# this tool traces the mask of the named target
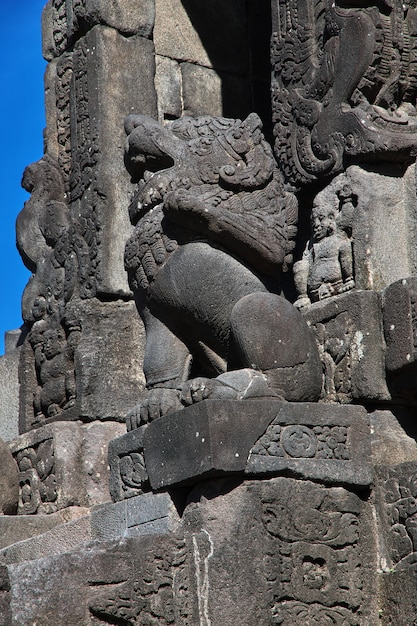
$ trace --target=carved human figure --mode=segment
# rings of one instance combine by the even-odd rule
[[[139,187],[130,209],[130,217],[136,228],[126,245],[125,264],[138,309],[146,327],[146,346],[144,364],[148,393],[128,415],[128,429],[194,402],[209,398],[244,398],[263,395],[278,395],[290,400],[313,400],[318,398],[321,385],[321,367],[315,341],[302,316],[290,303],[278,295],[281,270],[290,260],[296,232],[297,208],[295,197],[285,192],[270,147],[262,136],[260,119],[252,113],[245,121],[206,117],[180,119],[164,127],[146,116],[130,116],[127,120],[126,166]]]
[[[48,328],[39,337],[37,332],[30,337],[35,356],[35,364],[39,385],[34,394],[34,406],[35,418],[40,419],[54,416],[74,405],[76,392],[74,370],[72,360],[69,355],[67,349],[64,330],[60,328]]]
[[[311,215],[311,226],[312,236],[306,247],[302,259],[294,264],[294,279],[299,296],[294,304],[297,308],[302,309],[309,304],[349,290],[354,288],[352,251],[351,242],[345,231],[337,226],[336,209],[328,205],[314,204]]]

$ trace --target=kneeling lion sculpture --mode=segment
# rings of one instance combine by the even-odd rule
[[[182,118],[163,126],[147,116],[131,115],[125,121],[127,140],[125,158],[126,166],[138,188],[129,210],[135,229],[126,246],[125,264],[138,309],[146,328],[144,368],[148,394],[127,416],[128,431],[160,416],[206,398],[244,399],[259,396],[278,396],[291,401],[312,401],[319,397],[321,386],[321,366],[315,341],[301,314],[279,294],[282,269],[291,262],[297,223],[297,202],[293,194],[285,192],[271,149],[263,136],[259,117],[252,113],[245,121],[212,117]]]

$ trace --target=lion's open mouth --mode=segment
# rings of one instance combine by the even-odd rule
[[[173,158],[166,154],[159,156],[136,154],[130,157],[130,162],[131,182],[140,186],[144,185],[152,178],[154,174],[162,170],[168,169],[174,165],[174,161]]]

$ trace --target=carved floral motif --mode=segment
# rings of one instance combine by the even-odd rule
[[[189,547],[184,539],[176,539],[168,547],[161,544],[159,548],[153,543],[152,552],[144,551],[141,555],[140,563],[134,564],[131,576],[124,581],[116,585],[109,585],[106,580],[95,590],[89,603],[89,607],[91,614],[100,619],[100,623],[112,624],[117,623],[126,626],[134,626],[138,624],[145,624],[163,626],[174,624],[181,626],[190,626],[193,622],[193,609],[190,599],[190,560]]]
[[[308,427],[300,425],[292,425],[283,426],[273,423],[268,428],[265,434],[258,441],[251,451],[251,455],[263,455],[286,458],[307,458],[348,460],[350,456],[347,446],[347,426],[318,426]]]
[[[53,512],[54,508],[54,503],[57,498],[57,489],[55,473],[55,461],[53,439],[51,438],[43,441],[36,445],[19,451],[15,456],[19,470],[19,481],[20,485],[18,514],[28,515],[29,514]]]
[[[144,459],[143,452],[139,451],[124,455],[119,457],[119,470],[123,493],[123,497],[126,498],[142,494],[145,488],[149,486],[149,481]]]
[[[267,566],[268,572],[277,567],[276,578],[269,574],[271,598],[270,605],[271,623],[287,625],[298,623],[297,618],[307,618],[311,624],[332,623],[352,626],[361,622],[355,613],[361,608],[363,583],[361,567],[362,559],[359,543],[358,521],[361,507],[358,497],[335,489],[326,490],[310,483],[288,483],[287,490],[277,497],[265,485],[262,501],[263,510],[262,519],[265,528],[270,536],[280,540],[279,557],[274,551],[272,542],[268,554]]]
[[[276,0],[276,14],[272,44],[273,79],[272,84],[273,117],[275,138],[275,153],[282,166],[286,180],[297,187],[342,171],[347,161],[367,154],[389,161],[394,154],[396,159],[412,160],[417,142],[417,132],[415,104],[417,81],[417,71],[415,59],[416,9],[413,2],[343,2],[329,3],[324,0]]]

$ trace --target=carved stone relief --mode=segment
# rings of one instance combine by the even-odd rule
[[[417,488],[417,467],[414,462],[400,464],[391,468],[383,467],[378,470],[378,479],[379,513],[381,525],[380,530],[384,539],[384,549],[382,553],[380,566],[383,571],[415,570],[417,559],[417,508],[416,504]]]
[[[352,241],[351,242],[353,212],[356,199],[349,185],[345,185],[337,194],[339,202],[337,209],[330,204],[321,204],[320,193],[314,202],[311,214],[311,226],[312,236],[305,249],[302,259],[296,262],[293,267],[295,284],[299,295],[295,303],[296,308],[302,309],[309,304],[354,289]]]
[[[271,598],[271,623],[287,625],[294,624],[300,619],[305,619],[307,623],[329,623],[354,625],[364,623],[361,614],[364,608],[364,593],[365,581],[363,568],[365,555],[362,551],[359,518],[363,504],[357,496],[338,490],[323,491],[320,487],[305,482],[300,484],[288,483],[286,491],[274,496],[270,485],[265,484],[262,489],[262,521],[269,535],[278,542],[279,557],[269,554],[277,569],[276,578],[269,578]],[[297,502],[302,507],[297,509]]]
[[[124,576],[126,580],[114,586],[113,591],[107,581],[94,580],[90,582],[93,592],[89,601],[90,614],[100,619],[100,624],[119,622],[127,625],[141,623],[158,624],[162,626],[173,624],[183,625],[192,624],[196,616],[196,609],[193,590],[191,586],[194,580],[190,580],[192,573],[192,557],[189,542],[181,538],[174,537],[157,548],[151,544],[150,549],[144,551],[132,570],[131,575]]]
[[[340,2],[330,4],[322,0],[275,0],[272,48],[273,75],[272,94],[276,157],[281,161],[286,181],[297,187],[340,172],[348,162],[377,159],[384,160],[398,159],[411,162],[415,154],[417,126],[415,120],[416,68],[414,59],[416,12],[413,2],[403,4],[383,2],[374,6],[370,3]]]
[[[260,119],[254,113],[244,121],[210,117],[183,118],[164,127],[144,116],[130,116],[125,122],[127,134],[126,164],[138,189],[128,211],[136,229],[126,244],[125,265],[147,333],[144,367],[149,394],[128,416],[128,429],[134,428],[160,415],[208,397],[238,398],[277,394],[293,400],[316,398],[319,382],[318,356],[310,331],[292,306],[277,294],[281,268],[291,262],[297,219],[297,206],[294,196],[284,191],[270,148],[262,136]],[[259,342],[248,344],[248,327],[259,333]]]
[[[54,503],[57,499],[57,489],[55,473],[55,464],[53,438],[45,440],[34,446],[20,451],[16,454],[16,459],[20,471],[19,476],[20,487],[19,498],[19,506],[18,513],[24,515],[34,514],[40,512],[52,512],[54,510]]]

